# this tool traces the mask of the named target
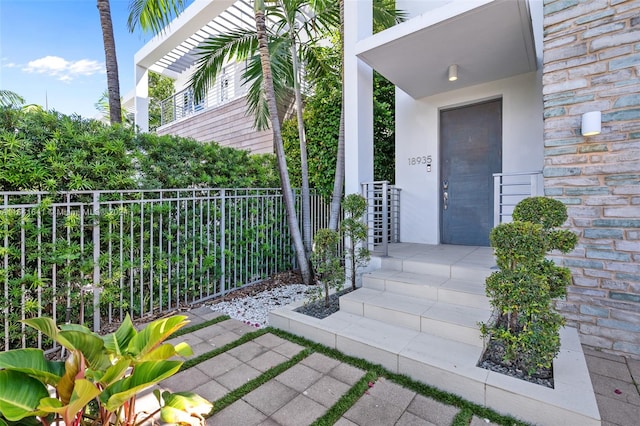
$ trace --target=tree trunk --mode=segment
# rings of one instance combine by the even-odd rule
[[[299,140],[301,163],[302,220],[303,234],[303,239],[306,255],[309,258],[312,249],[311,234],[310,201],[309,175],[308,171],[307,150],[305,128],[303,120],[303,111],[302,98],[300,84],[300,72],[295,37],[293,31],[293,25],[296,23],[289,23],[291,34],[291,49],[293,68],[294,84]]]
[[[340,0],[340,35],[342,62],[341,66],[342,96],[341,114],[340,119],[338,139],[338,145],[336,161],[336,168],[334,178],[334,186],[331,200],[330,211],[330,216],[329,229],[336,231],[338,226],[340,211],[340,207],[343,191],[345,176],[345,136],[344,123],[345,119],[344,114],[345,109],[344,88],[344,0]]]
[[[276,153],[281,184],[287,215],[288,224],[304,284],[311,284],[311,273],[300,231],[295,208],[295,204],[287,167],[283,143],[272,78],[270,58],[265,21],[265,9],[264,0],[255,0],[255,17],[263,77],[264,93],[267,101],[274,139],[274,146]]]
[[[109,0],[97,0],[97,7],[99,12],[103,38],[107,79],[109,107],[110,123],[113,124],[122,122],[121,104],[120,97],[118,70],[115,43],[112,24]]]

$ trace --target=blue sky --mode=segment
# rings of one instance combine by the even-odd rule
[[[25,98],[28,104],[38,104],[44,106],[47,101],[49,108],[65,114],[77,113],[85,117],[93,117],[99,114],[94,106],[107,87],[102,34],[96,0],[0,0],[0,88],[13,91]],[[118,63],[121,96],[125,96],[134,86],[133,55],[152,37],[138,32],[131,34],[126,28],[129,0],[110,0]]]

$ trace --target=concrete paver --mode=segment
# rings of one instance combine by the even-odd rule
[[[360,369],[344,363],[340,363],[340,364],[331,370],[328,374],[332,377],[345,383],[352,386],[363,376],[365,372]]]
[[[304,391],[318,381],[322,376],[322,374],[304,365],[298,364],[277,376],[276,379],[283,384],[292,388],[299,392],[303,392]]]
[[[274,351],[270,350],[254,358],[247,362],[251,366],[262,372],[268,371],[270,369],[290,359]]]
[[[271,380],[245,396],[243,399],[252,406],[260,411],[265,415],[270,416],[285,405],[294,399],[299,393],[295,390],[275,380]]]
[[[332,407],[350,388],[348,385],[329,376],[323,376],[303,393],[307,396],[327,408]]]
[[[242,362],[236,358],[226,353],[221,354],[216,356],[199,364],[194,367],[211,378],[215,378],[223,375],[240,365]]]
[[[409,405],[407,411],[417,416],[425,421],[438,425],[451,424],[453,420],[460,410],[453,406],[439,402],[431,398],[428,398],[421,395],[416,395]]]
[[[344,417],[359,425],[376,426],[394,425],[400,418],[405,410],[380,398],[365,394],[344,414]]]
[[[254,379],[262,373],[258,370],[257,370],[246,364],[242,363],[228,372],[216,378],[217,381],[224,386],[230,389],[235,389]]]
[[[326,408],[309,398],[301,394],[274,413],[271,418],[279,424],[283,426],[304,426],[308,425],[325,413]]]
[[[224,426],[251,426],[258,425],[268,418],[262,413],[243,400],[240,399],[207,419],[207,425]]]

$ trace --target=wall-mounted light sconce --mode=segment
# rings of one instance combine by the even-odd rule
[[[593,111],[582,114],[582,118],[581,127],[581,132],[583,136],[591,136],[596,135],[601,133],[601,111]]]
[[[458,78],[458,66],[455,64],[453,64],[449,66],[448,71],[448,80],[451,81],[456,81]]]

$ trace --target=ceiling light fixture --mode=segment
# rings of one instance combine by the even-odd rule
[[[458,78],[458,66],[455,64],[453,64],[449,66],[448,71],[448,80],[451,81],[456,81]]]

